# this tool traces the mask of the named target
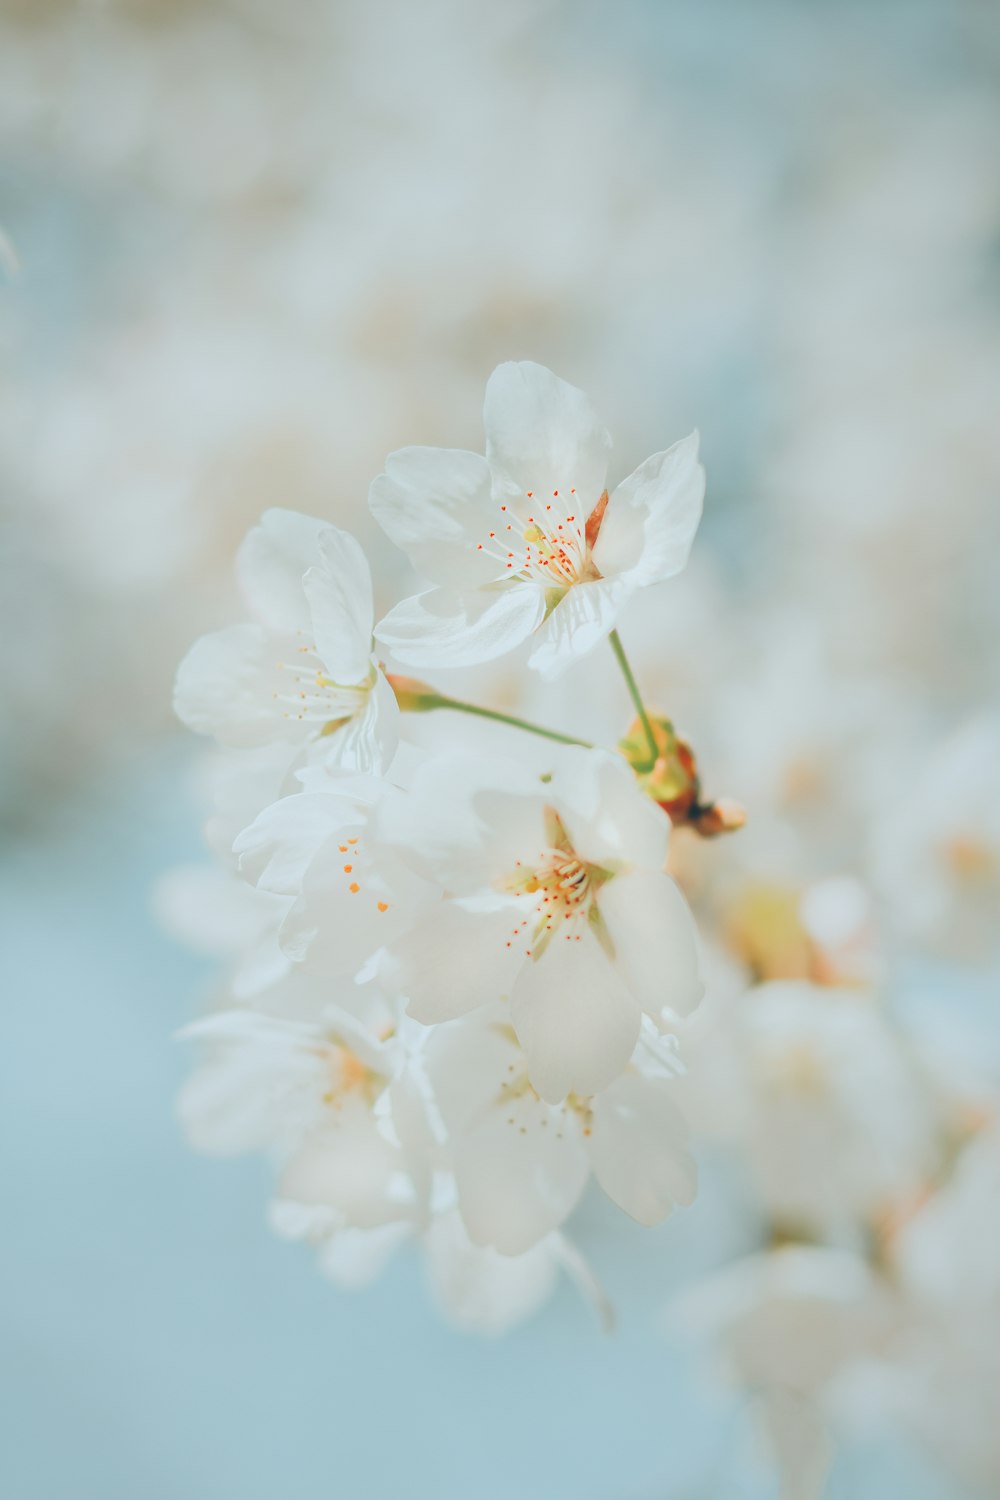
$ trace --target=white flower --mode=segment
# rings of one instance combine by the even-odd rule
[[[529,664],[551,676],[596,645],[614,628],[624,605],[637,589],[668,579],[684,568],[701,513],[704,485],[696,433],[648,459],[607,497],[606,478],[610,438],[583,393],[535,363],[499,365],[488,383],[485,402],[486,457],[464,451],[415,447],[394,452],[370,492],[371,510],[390,538],[409,553],[416,568],[436,586],[396,607],[377,627],[376,635],[401,663],[418,667],[457,666],[493,659],[536,635]]]
[[[350,535],[327,523],[287,510],[269,510],[244,541],[237,562],[239,581],[252,621],[209,634],[194,644],[178,671],[174,704],[179,717],[192,729],[213,735],[226,746],[251,747],[283,740],[298,745],[317,743],[328,766],[359,770],[385,769],[395,752],[398,730],[398,706],[372,651],[373,604],[370,571],[361,547]]]
[[[593,1095],[621,1073],[636,1046],[643,1011],[662,1027],[671,1013],[688,1013],[701,996],[694,922],[675,884],[664,871],[670,823],[665,814],[640,791],[623,760],[601,751],[559,751],[555,770],[546,782],[504,762],[494,765],[481,758],[443,757],[417,770],[409,792],[385,799],[375,815],[378,833],[448,895],[423,909],[413,929],[392,946],[411,1016],[431,1024],[509,996],[511,1019],[526,1054],[531,1085],[549,1102],[560,1102],[568,1094]]]
[[[278,936],[282,951],[296,963],[307,961],[312,971],[333,975],[355,975],[382,946],[408,929],[414,912],[436,893],[390,849],[377,845],[370,826],[371,810],[388,791],[388,783],[369,777],[343,777],[330,781],[331,791],[309,791],[282,798],[264,810],[233,844],[240,871],[256,888],[285,898],[288,903]]]
[[[855,1363],[871,1356],[890,1333],[895,1312],[891,1290],[862,1259],[843,1251],[817,1246],[791,1245],[753,1255],[705,1278],[680,1295],[673,1307],[673,1321],[689,1335],[714,1345],[726,1374],[751,1394],[782,1479],[781,1494],[791,1500],[820,1500],[833,1451],[828,1426],[831,1391]]]
[[[691,1203],[695,1188],[694,1162],[687,1151],[687,1127],[673,1097],[673,1081],[664,1073],[646,1074],[633,1067],[595,1097],[570,1096],[557,1106],[542,1100],[529,1081],[525,1056],[500,1006],[435,1029],[426,1047],[425,1064],[436,1104],[449,1136],[460,1211],[471,1240],[512,1257],[525,1253],[563,1223],[577,1203],[592,1173],[611,1199],[640,1223],[649,1225],[663,1220],[676,1202]]]
[[[401,1046],[393,1036],[380,1040],[347,1011],[331,1004],[321,1021],[278,1019],[243,1010],[224,1011],[186,1029],[185,1035],[209,1044],[208,1055],[184,1088],[179,1103],[179,1114],[192,1143],[202,1151],[225,1156],[263,1150],[276,1154],[282,1166],[277,1199],[319,1213],[328,1228],[351,1226],[366,1229],[419,1217],[428,1185],[422,1166],[426,1138],[407,1082]]]
[[[928,754],[922,764],[896,781],[883,797],[883,813],[872,838],[874,876],[895,922],[906,939],[930,946],[965,962],[996,962],[1000,953],[1000,799],[996,791],[997,768],[1000,763],[1000,716],[994,712],[971,720]]]
[[[497,1336],[535,1314],[552,1294],[559,1273],[559,1261],[550,1243],[542,1242],[520,1256],[506,1256],[471,1241],[459,1214],[454,1210],[435,1214],[423,1238],[426,1276],[433,1298],[444,1315],[457,1327]]]
[[[823,987],[803,981],[776,981],[752,988],[724,1010],[713,1027],[686,1039],[688,1073],[683,1083],[685,1105],[699,1129],[732,1142],[744,1160],[773,1222],[828,1234],[851,1233],[921,1187],[937,1164],[932,1100],[903,1045],[871,998],[863,991]]]

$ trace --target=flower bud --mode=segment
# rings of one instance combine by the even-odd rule
[[[625,738],[619,742],[619,750],[632,767],[641,786],[666,812],[675,826],[687,825],[703,837],[714,837],[744,827],[747,812],[731,798],[708,803],[702,802],[700,779],[696,758],[690,745],[677,735],[670,719],[650,714],[649,721],[658,752],[656,760],[650,766],[650,748],[644,725],[640,719],[634,720]]]
[[[423,712],[442,707],[445,701],[441,694],[433,687],[418,679],[396,674],[387,674],[387,680],[395,696],[400,709],[404,712]]]

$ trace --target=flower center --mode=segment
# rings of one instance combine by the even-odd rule
[[[513,931],[506,947],[513,947],[521,937],[531,942],[525,955],[537,959],[555,934],[567,941],[580,941],[587,924],[599,918],[594,898],[601,885],[610,877],[609,872],[582,859],[573,848],[561,819],[553,808],[545,808],[545,823],[549,844],[531,861],[516,861],[514,869],[499,882],[500,888],[510,894],[533,899],[528,912]]]
[[[524,499],[514,506],[501,503],[499,520],[476,549],[495,559],[501,575],[539,583],[559,597],[573,585],[600,577],[592,561],[591,550],[596,537],[596,527],[591,527],[586,509],[580,510],[575,487],[564,491],[553,490],[551,496],[541,497],[530,491],[525,492]],[[603,510],[600,501],[593,514]]]
[[[337,1042],[332,1042],[325,1054],[329,1075],[329,1086],[323,1096],[323,1103],[339,1109],[349,1094],[357,1092],[372,1101],[382,1090],[384,1080],[370,1068],[349,1048]]]
[[[280,686],[272,693],[273,701],[278,705],[284,718],[298,721],[310,727],[315,734],[328,735],[359,714],[365,707],[374,679],[374,670],[360,683],[344,685],[336,682],[327,675],[314,646],[297,646],[294,660],[277,662]]]

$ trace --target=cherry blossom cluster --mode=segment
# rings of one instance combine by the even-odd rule
[[[534,363],[506,363],[493,372],[485,397],[486,453],[411,447],[392,454],[369,492],[373,516],[430,587],[376,619],[371,573],[358,541],[331,523],[271,509],[243,542],[236,569],[250,619],[198,640],[179,669],[175,702],[180,718],[224,747],[210,840],[221,862],[211,922],[234,929],[232,977],[209,1016],[187,1029],[202,1058],[180,1104],[191,1140],[207,1152],[266,1151],[278,1166],[271,1220],[279,1233],[314,1244],[328,1273],[345,1281],[368,1277],[403,1239],[422,1243],[432,1283],[451,1314],[479,1326],[504,1326],[546,1295],[559,1265],[590,1286],[588,1269],[562,1228],[592,1179],[631,1218],[650,1226],[695,1195],[694,1167],[678,1097],[680,1028],[702,998],[697,931],[686,901],[666,868],[672,811],[709,833],[740,822],[734,809],[702,804],[691,753],[644,704],[615,627],[630,599],[683,570],[701,514],[704,486],[696,433],[650,458],[613,489],[607,483],[610,438],[583,393]],[[550,680],[608,641],[607,667],[621,666],[638,718],[615,750],[454,697],[394,669],[476,668],[518,651],[523,670]]]

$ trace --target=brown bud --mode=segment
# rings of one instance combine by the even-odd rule
[[[737,831],[745,825],[747,818],[746,810],[735,799],[721,798],[712,803],[694,808],[688,822],[700,836],[708,838]]]

